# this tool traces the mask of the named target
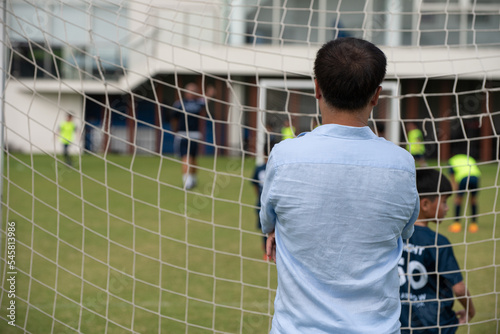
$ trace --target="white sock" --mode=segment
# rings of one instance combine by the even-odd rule
[[[183,176],[184,181],[184,185],[185,189],[190,189],[194,187],[196,183],[196,181],[195,176],[194,178],[192,174],[187,174]]]

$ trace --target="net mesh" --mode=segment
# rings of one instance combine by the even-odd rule
[[[271,145],[282,139],[290,126],[292,136],[314,129],[322,121],[314,98],[312,65],[317,49],[328,39],[349,36],[365,38],[380,46],[388,57],[388,73],[380,101],[369,119],[374,132],[404,147],[408,144],[410,123],[422,131],[425,161],[416,161],[449,173],[449,157],[461,152],[477,159],[481,173],[477,213],[470,212],[471,193],[466,192],[458,217],[452,208],[438,230],[450,239],[477,309],[476,317],[459,329],[459,333],[492,333],[498,331],[498,242],[499,190],[500,68],[499,5],[494,1],[321,1],[276,0],[230,1],[8,0],[1,2],[4,58],[2,65],[3,143],[1,263],[0,326],[1,333],[261,333],[270,331],[276,285],[275,265],[263,259],[263,237],[258,228],[258,176],[255,168],[263,163]],[[173,106],[195,84],[202,111],[194,117],[200,133],[177,133],[179,123],[188,122],[187,105]],[[200,152],[196,160],[182,160],[177,148],[183,138]],[[190,189],[182,175],[196,170],[196,186]],[[72,115],[73,136],[65,143],[67,115]],[[462,224],[461,233],[450,233],[447,228],[458,218]],[[477,219],[480,231],[472,234],[468,228]]]

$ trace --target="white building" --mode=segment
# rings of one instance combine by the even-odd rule
[[[494,0],[417,0],[404,2],[388,0],[349,1],[333,0],[233,0],[179,1],[169,0],[95,0],[91,1],[61,0],[32,1],[6,0],[6,45],[9,66],[3,69],[6,76],[5,108],[6,142],[10,149],[26,152],[58,152],[62,149],[57,139],[58,125],[68,112],[73,113],[79,126],[79,137],[72,150],[129,152],[133,150],[170,153],[172,136],[167,112],[186,82],[215,85],[218,94],[209,106],[212,119],[206,126],[207,143],[206,152],[213,152],[214,144],[230,153],[258,151],[257,139],[259,114],[258,96],[262,91],[261,79],[312,81],[312,64],[316,51],[322,43],[339,36],[353,36],[367,39],[380,46],[386,53],[389,63],[387,79],[395,84],[390,94],[401,119],[416,119],[450,117],[451,124],[443,124],[442,131],[452,138],[464,129],[453,126],[454,116],[468,112],[472,118],[500,109],[496,91],[485,92],[487,84],[497,88],[500,75],[500,4]],[[299,129],[318,113],[305,88],[305,95],[280,97],[279,89],[269,93],[276,97],[276,106],[266,99],[266,110],[277,110],[277,120],[291,115]],[[500,125],[498,113],[493,113],[488,126],[480,128],[481,136],[489,137]],[[491,156],[494,144],[490,141],[476,143],[483,159]],[[396,142],[400,136],[399,123],[386,129]],[[389,118],[389,107],[380,106],[381,119]],[[450,146],[445,143],[439,153],[449,156]],[[310,116],[292,116],[307,109]]]

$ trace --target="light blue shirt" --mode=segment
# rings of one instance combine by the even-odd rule
[[[278,284],[271,333],[343,333],[399,333],[400,300],[397,265],[402,253],[402,238],[409,238],[413,232],[413,224],[418,217],[419,199],[416,187],[414,159],[407,151],[376,135],[367,127],[351,127],[327,124],[297,138],[283,141],[274,147],[268,161],[261,203],[260,217],[263,233],[276,232]]]

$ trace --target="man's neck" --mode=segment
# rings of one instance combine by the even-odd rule
[[[351,111],[338,110],[331,108],[327,108],[322,114],[322,118],[323,124],[335,124],[347,126],[358,127],[364,127],[368,125],[369,116],[372,110],[364,109],[365,110]]]
[[[368,119],[357,113],[355,114],[350,114],[343,112],[338,112],[330,117],[323,117],[323,124],[335,124],[347,126],[358,127],[364,127],[368,125]]]

